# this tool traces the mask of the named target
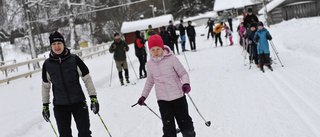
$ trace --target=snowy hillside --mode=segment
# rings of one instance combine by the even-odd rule
[[[242,50],[239,45],[211,48],[212,40],[207,40],[206,36],[199,35],[208,33],[204,26],[196,27],[197,35],[196,41],[198,52],[185,52],[191,71],[189,71],[192,89],[190,94],[202,114],[207,121],[211,121],[211,126],[207,127],[189,100],[189,109],[198,137],[273,137],[277,136],[288,137],[320,137],[320,127],[320,61],[319,33],[320,27],[320,17],[315,18],[295,19],[272,26],[268,29],[273,37],[273,41],[279,53],[280,58],[285,67],[281,67],[277,58],[273,65],[274,71],[267,70],[263,74],[255,65],[251,69],[244,65],[244,58],[241,54]],[[132,104],[136,103],[144,87],[145,79],[138,81],[130,64],[130,80],[138,84],[121,87],[117,76],[116,68],[113,68],[112,82],[110,87],[110,75],[112,59],[112,54],[107,54],[84,61],[89,68],[98,93],[98,99],[100,103],[100,114],[113,137],[160,137],[162,133],[162,123],[154,114],[145,107],[138,106],[131,108]],[[0,137],[56,137],[49,123],[45,122],[42,117],[41,86],[41,72],[31,78],[14,80],[9,84],[0,84],[0,90],[1,94],[0,99]],[[90,112],[92,137],[108,137],[108,134],[104,128],[98,116]],[[146,102],[155,112],[159,113],[154,91],[152,91]],[[130,45],[131,49],[128,54],[134,66],[136,72],[140,63],[134,55],[134,47]],[[180,54],[178,57],[188,71],[189,69],[184,56]],[[57,129],[51,105],[50,108],[52,125]],[[77,130],[73,122],[73,136],[77,136]],[[234,42],[238,44],[238,35],[234,33]],[[188,41],[186,49],[190,49]],[[235,21],[234,28],[238,25]],[[270,55],[275,59],[275,54]],[[177,137],[183,137],[180,133]],[[224,44],[226,39],[223,37]]]

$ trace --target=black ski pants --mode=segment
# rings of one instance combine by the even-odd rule
[[[191,118],[189,115],[188,110],[188,106],[187,101],[185,96],[184,96],[180,98],[172,101],[167,101],[159,100],[158,103],[162,119],[163,125],[163,132],[165,134],[161,137],[177,137],[176,133],[175,120],[175,118],[177,122],[183,136],[184,137],[195,137],[195,133],[193,123]]]
[[[142,71],[146,76],[146,72],[145,65],[147,61],[147,57],[145,56],[147,56],[145,53],[144,55],[140,55],[136,57],[138,58],[140,64],[139,69],[139,76],[143,76]]]
[[[171,49],[174,53],[175,55],[174,45],[176,45],[177,53],[178,55],[179,53],[178,42],[176,38],[172,38],[171,43],[170,41],[171,45],[170,47]]]
[[[216,33],[215,38],[215,43],[217,46],[217,41],[219,38],[219,41],[222,47],[223,43],[221,37],[221,31],[220,33]]]
[[[270,53],[264,54],[266,53],[263,53],[258,55],[259,60],[259,64],[260,68],[264,68],[263,67],[264,64],[268,65],[266,66],[271,65]]]
[[[195,36],[189,36],[188,39],[189,37],[190,46],[191,50],[196,50]]]
[[[214,34],[213,29],[209,29],[208,31],[207,38],[208,40],[210,35],[208,34],[211,34],[211,37],[214,38]]]
[[[78,137],[91,137],[90,124],[89,118],[88,107],[85,101],[81,102],[80,102],[73,105],[59,106],[54,106],[54,113],[56,120],[60,137],[72,137],[71,122],[72,116],[71,118],[72,115],[74,119],[78,130]]]

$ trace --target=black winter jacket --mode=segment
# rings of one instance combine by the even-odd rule
[[[196,36],[196,32],[195,31],[194,26],[190,25],[187,27],[187,33],[188,37],[195,37]]]
[[[244,23],[243,24],[245,28],[248,28],[249,27],[251,23],[256,22],[256,23],[259,22],[259,21],[256,15],[254,14],[251,15],[251,17],[248,13],[244,20]]]
[[[176,33],[177,28],[175,26],[171,25],[169,25],[167,29],[168,32],[170,37],[171,37],[171,40],[177,40],[178,38],[177,34]]]
[[[70,52],[66,47],[63,53],[59,55],[55,54],[54,54],[52,50],[49,58],[45,60],[44,65],[43,63],[42,78],[43,82],[48,83],[50,80],[52,84],[53,96],[54,96],[53,100],[53,104],[56,105],[70,105],[85,101],[85,97],[79,81],[79,74],[77,69],[79,68],[82,72],[82,76],[89,74],[89,71],[87,67],[84,63],[78,56],[74,54],[70,54]],[[49,75],[49,77],[47,77],[47,72]]]
[[[185,28],[181,23],[179,26],[180,36],[186,35],[185,34]]]
[[[136,34],[136,37],[134,41],[135,53],[136,56],[139,56],[146,55],[145,40],[146,39],[144,39],[139,35],[137,36]],[[137,42],[138,38],[139,39],[141,44],[143,44],[143,47],[139,48]]]

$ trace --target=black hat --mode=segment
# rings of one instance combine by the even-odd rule
[[[188,21],[188,23],[191,23],[193,21]]]
[[[250,27],[257,27],[257,24],[256,23],[252,23],[251,22]]]
[[[50,43],[50,45],[55,42],[57,41],[61,41],[65,46],[65,41],[63,35],[61,35],[58,31],[54,31],[56,32],[51,33],[49,37]]]
[[[252,12],[252,8],[248,8],[248,12]]]
[[[223,25],[225,23],[222,22],[219,24]]]
[[[140,33],[142,33],[138,30],[135,31],[136,36],[140,36]]]
[[[172,20],[170,20],[169,23],[172,23]]]
[[[259,21],[261,22],[258,22],[257,26],[264,26],[263,23],[264,22]]]
[[[120,34],[116,32],[114,35],[114,37],[119,36],[120,36]]]
[[[180,23],[183,23],[183,20],[180,20]]]
[[[152,29],[152,25],[148,25],[149,29],[151,27]]]

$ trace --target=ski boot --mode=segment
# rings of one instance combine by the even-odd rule
[[[129,79],[127,77],[126,81],[129,85],[130,82]]]
[[[264,74],[265,71],[263,67],[264,66],[260,67],[260,69]]]
[[[267,65],[268,68],[272,71],[273,71],[273,67],[272,69],[271,65]]]

